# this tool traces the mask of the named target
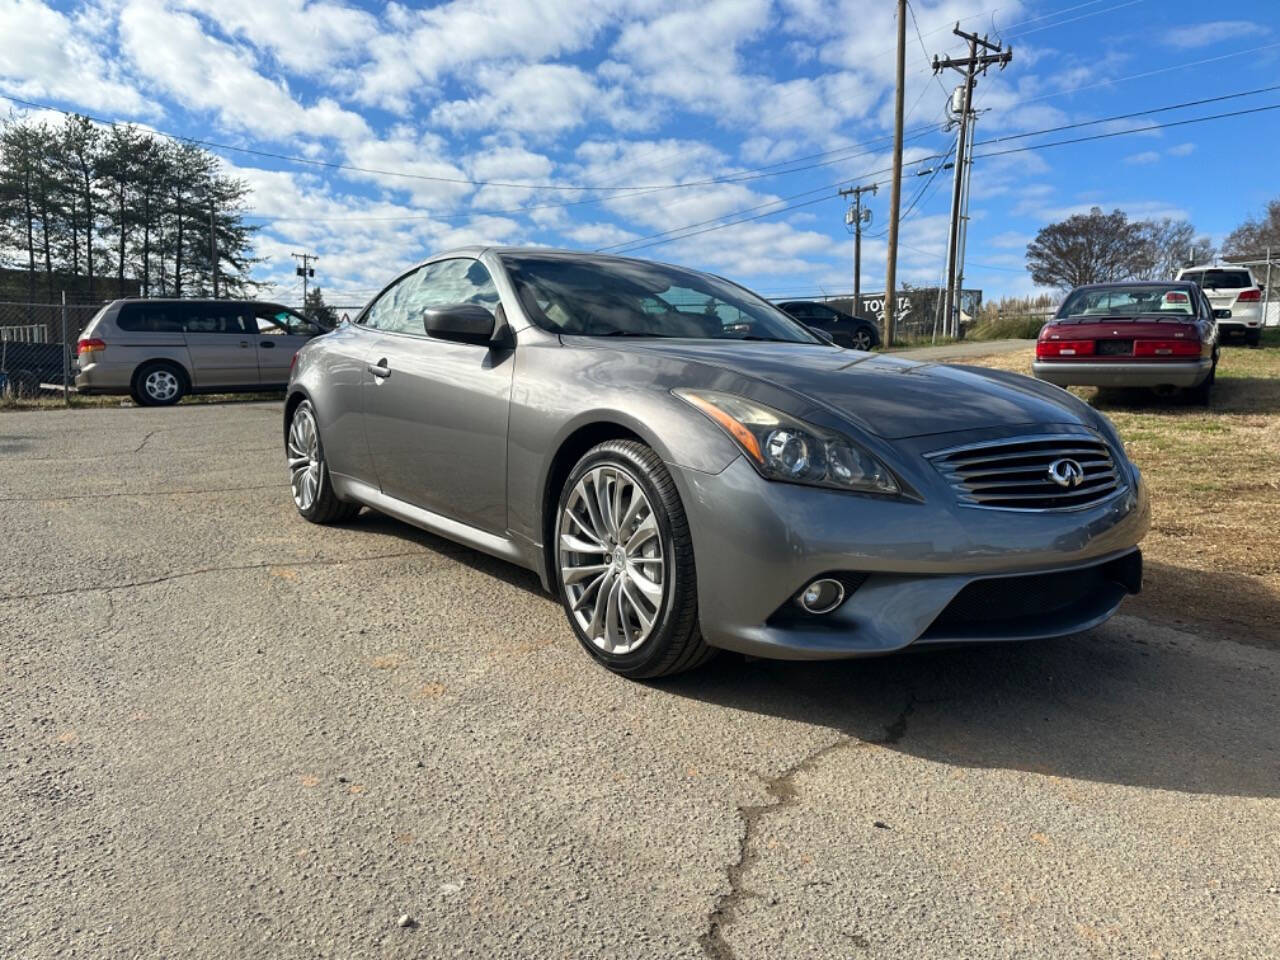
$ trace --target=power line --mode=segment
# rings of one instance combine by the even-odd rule
[[[1260,107],[1211,115],[1203,117],[1093,135],[1089,136],[1029,145],[974,155],[973,159],[1008,155],[1059,146],[1108,139],[1156,130],[1280,109],[1280,103]],[[836,194],[828,194],[823,197],[771,211],[759,215],[708,227],[689,233],[682,233],[688,228],[712,222],[705,221],[680,227],[647,237],[637,238],[624,244],[617,244],[600,250],[613,250],[623,246],[629,247],[628,252],[657,246],[731,226],[737,223],[783,213],[817,202],[834,198]],[[848,183],[882,173],[889,172],[889,167],[839,182]],[[943,158],[942,153],[915,159],[914,163],[920,163]],[[714,219],[722,219],[760,208],[754,207],[726,214]],[[782,198],[764,206],[781,202],[787,198]],[[829,190],[834,185],[829,185],[818,190]],[[678,232],[681,236],[667,236]]]
[[[1056,146],[1082,143],[1157,130],[1185,126],[1214,120],[1254,114],[1280,109],[1280,103],[1275,104],[1177,121],[1097,134],[1089,136],[1053,141],[1016,148],[979,154],[975,154],[974,159],[988,158]]]

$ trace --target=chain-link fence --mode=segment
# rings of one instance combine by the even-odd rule
[[[76,343],[81,333],[103,304],[39,303],[0,301],[0,397],[32,398],[41,394],[66,394],[74,384]]]
[[[897,293],[895,313],[895,344],[908,344],[932,339],[936,335],[944,335],[945,327],[943,320],[943,289],[935,287],[902,289]],[[856,310],[852,293],[819,295],[770,298],[777,303],[807,301],[823,303],[839,311],[873,320],[882,330],[884,314],[884,293],[862,293]],[[982,290],[964,289],[960,297],[962,329],[974,322],[981,308],[983,295]]]

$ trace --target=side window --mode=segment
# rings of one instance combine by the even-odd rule
[[[244,336],[250,332],[248,324],[234,305],[214,303],[192,303],[186,305],[183,328],[186,333],[206,333]]]
[[[480,304],[493,312],[501,301],[487,269],[479,261],[468,259],[450,259],[430,264],[415,271],[384,292],[366,312],[363,324],[371,328],[385,331],[425,335],[423,315],[424,309],[467,303]]]
[[[480,261],[468,259],[451,259],[430,264],[425,268],[423,281],[420,285],[415,306],[419,313],[427,307],[439,307],[466,303],[481,305],[494,312],[499,304],[499,296],[487,269]]]
[[[307,319],[281,307],[257,307],[251,320],[259,335],[268,336],[292,334],[309,335],[317,333],[318,329]]]
[[[185,305],[172,303],[146,304],[134,303],[124,305],[117,319],[117,325],[123,330],[133,332],[181,332],[183,328],[182,323],[182,315]]]
[[[408,301],[421,281],[424,268],[419,268],[403,277],[381,293],[367,310],[359,322],[368,328],[393,332],[423,333],[420,315],[413,325],[410,330],[410,305]]]

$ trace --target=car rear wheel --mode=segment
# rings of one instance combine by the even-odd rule
[[[299,514],[312,523],[329,524],[353,518],[360,510],[360,504],[344,502],[334,494],[325,462],[314,409],[309,401],[303,400],[294,410],[290,420],[286,444],[286,453],[293,499]]]
[[[143,405],[156,406],[172,405],[178,403],[187,390],[186,377],[182,370],[173,364],[164,362],[146,364],[135,373],[133,393],[135,399]]]
[[[592,448],[577,464],[562,489],[556,516],[554,551],[556,583],[572,629],[587,653],[612,671],[629,678],[651,678],[685,671],[706,662],[716,651],[705,644],[699,631],[693,549],[685,514],[669,472],[652,449],[633,441],[609,441]]]
[[[1245,334],[1245,342],[1248,347],[1257,347],[1260,343],[1260,331],[1256,330],[1248,330]]]

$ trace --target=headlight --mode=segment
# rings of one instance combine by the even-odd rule
[[[886,466],[844,436],[799,420],[777,410],[739,396],[715,391],[676,389],[673,393],[702,412],[726,431],[767,479],[883,494],[898,494],[901,488]]]

